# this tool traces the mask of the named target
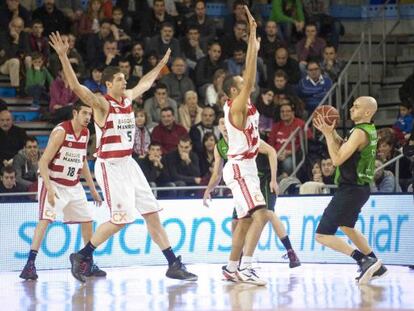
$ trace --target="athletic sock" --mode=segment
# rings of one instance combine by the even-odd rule
[[[174,253],[171,247],[169,247],[163,250],[162,251],[164,255],[168,262],[169,267],[170,266],[175,262],[177,258]]]
[[[235,272],[237,270],[239,263],[239,261],[229,261],[226,267],[226,269],[230,272]]]
[[[377,258],[373,251],[366,256],[368,256],[372,258]]]
[[[355,261],[359,262],[365,255],[363,253],[356,249],[356,250],[353,251],[351,255],[351,256]]]
[[[252,257],[250,256],[243,256],[241,261],[240,268],[242,270],[246,268],[251,266],[252,261]]]
[[[85,246],[84,248],[79,251],[79,253],[83,255],[88,258],[92,258],[94,250],[97,248],[89,241]]]
[[[291,243],[288,235],[286,235],[286,236],[280,239],[286,250],[288,251],[292,249]]]
[[[36,255],[37,257],[38,251],[36,250],[30,250],[28,258],[28,261],[33,261],[33,263],[36,259]]]

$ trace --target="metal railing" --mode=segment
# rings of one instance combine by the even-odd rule
[[[399,185],[399,178],[400,162],[401,158],[405,157],[404,156],[401,152],[400,154],[391,159],[375,169],[375,173],[381,170],[382,169],[386,168],[391,165],[395,163],[395,171],[394,175],[395,183],[396,186]]]
[[[277,151],[279,154],[285,151],[288,145],[290,144],[291,146],[292,156],[293,170],[290,176],[294,176],[305,161],[306,151],[305,142],[303,142],[308,140],[304,139],[304,135],[303,130],[299,127],[292,132],[286,141],[282,144],[281,148]],[[301,153],[301,159],[299,163],[296,163],[296,142],[297,138],[299,138]]]

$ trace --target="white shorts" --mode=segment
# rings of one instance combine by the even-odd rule
[[[57,217],[63,215],[62,220],[66,223],[78,223],[89,222],[93,220],[93,211],[91,207],[88,207],[86,194],[80,182],[74,186],[67,186],[61,185],[55,182],[51,181],[53,187],[58,198],[55,198],[55,205],[51,206],[47,199],[47,191],[42,178],[39,178],[38,183],[39,216],[39,220],[44,220],[55,221]]]
[[[261,206],[267,206],[264,197],[261,192],[260,185],[260,181],[258,174],[257,166],[255,160],[245,160],[241,161],[228,161],[223,170],[223,179],[232,192],[238,219],[248,216],[249,212],[256,207]]]
[[[115,224],[126,224],[134,222],[138,216],[138,212],[142,215],[157,212],[161,210],[141,169],[135,160],[131,156],[115,162],[111,162],[104,160],[98,158],[95,163],[95,177],[100,187],[103,192],[106,203],[110,210],[110,221]]]

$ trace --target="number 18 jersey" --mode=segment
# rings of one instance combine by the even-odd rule
[[[109,111],[103,127],[95,126],[96,130],[97,150],[96,154],[98,158],[106,160],[114,160],[124,158],[132,155],[135,132],[135,119],[131,100],[123,97],[120,103],[109,95],[105,95],[105,99],[109,102]]]
[[[65,138],[60,148],[49,165],[49,179],[61,185],[68,186],[73,186],[79,183],[80,176],[87,153],[87,146],[89,138],[89,130],[85,127],[81,132],[79,137],[76,136],[72,126],[71,121],[66,121],[57,125],[52,131],[61,130],[65,130]]]

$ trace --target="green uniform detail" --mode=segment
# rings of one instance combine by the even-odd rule
[[[276,200],[276,195],[273,193],[271,193],[269,183],[270,185],[271,175],[270,168],[267,157],[261,154],[257,156],[256,162],[258,167],[258,176],[260,180],[260,185],[261,191],[266,201],[267,209],[274,211],[275,204]],[[221,158],[225,161],[227,161],[228,144],[222,137],[216,144],[217,150]],[[233,218],[237,218],[236,212],[234,209],[233,214]]]
[[[360,151],[357,151],[347,160],[340,166],[336,168],[335,183],[339,185],[342,184],[359,185],[361,186],[370,184],[374,177],[376,153],[378,139],[375,125],[371,123],[361,123],[363,124],[358,124],[351,130],[351,134],[356,129],[362,130],[366,133],[369,142],[365,148]]]

